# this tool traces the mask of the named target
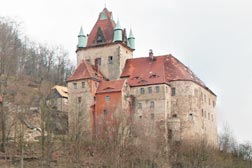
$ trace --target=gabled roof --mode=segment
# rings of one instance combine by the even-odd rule
[[[186,66],[177,59],[171,55],[164,55],[162,56],[155,56],[153,60],[149,57],[145,57],[129,59],[126,62],[125,66],[121,75],[121,78],[128,77],[128,82],[130,86],[140,86],[158,84],[167,83],[167,84],[172,81],[192,81],[196,83],[209,90],[203,82]]]
[[[102,43],[109,43],[113,42],[113,36],[115,24],[114,20],[112,18],[112,12],[108,11],[107,7],[106,9],[105,7],[101,13],[100,13],[97,21],[90,33],[88,37],[88,40],[87,47],[90,46],[97,45],[96,40],[97,36],[97,32],[101,30],[104,38],[105,42]]]
[[[98,71],[98,73],[95,67],[89,64],[91,63],[87,62],[89,61],[83,60],[82,61],[76,69],[74,73],[67,79],[67,82],[80,80],[85,79],[95,79],[99,80],[103,79],[103,78],[102,74]]]
[[[119,79],[121,80],[108,81],[104,81],[100,82],[96,92],[97,94],[101,93],[114,92],[120,92],[123,88],[124,84],[126,80],[124,79]]]
[[[59,94],[63,97],[68,98],[68,91],[67,87],[56,85],[51,89],[56,89]]]

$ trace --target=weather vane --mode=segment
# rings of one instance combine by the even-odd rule
[[[104,5],[106,9],[106,0],[104,0]]]

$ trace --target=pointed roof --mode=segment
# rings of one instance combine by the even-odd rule
[[[90,46],[97,45],[96,39],[97,37],[97,32],[101,30],[105,41],[102,43],[111,43],[113,40],[113,34],[115,25],[116,25],[113,19],[112,18],[112,12],[108,11],[107,7],[106,9],[105,7],[102,12],[99,15],[98,19],[95,24],[89,35],[87,46]]]
[[[80,31],[78,36],[85,36],[83,30],[82,26],[81,25]]]
[[[100,82],[96,92],[97,94],[101,93],[114,92],[118,92],[122,91],[124,84],[126,80],[124,79],[119,79],[121,80],[105,81]]]
[[[67,82],[80,80],[85,79],[91,79],[91,78],[93,79],[102,80],[103,78],[102,74],[98,71],[98,73],[95,67],[89,64],[91,63],[87,62],[89,61],[83,60],[76,69],[74,73],[67,79]]]
[[[115,28],[113,29],[116,30],[122,30],[119,20],[118,18]]]
[[[145,57],[130,59],[127,60],[125,66],[121,75],[122,78],[127,77],[129,77],[128,82],[130,86],[140,86],[157,84],[161,84],[165,83],[169,84],[169,82],[174,81],[192,81],[198,84],[208,90],[209,90],[206,86],[203,81],[202,81],[187,67],[177,59],[171,55],[164,55],[162,56],[155,56],[153,60],[148,57]],[[212,91],[211,92],[214,94]]]
[[[129,38],[135,38],[133,34],[132,29],[130,29]]]

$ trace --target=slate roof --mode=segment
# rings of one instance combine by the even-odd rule
[[[98,32],[99,27],[100,27],[103,33],[105,39],[105,43],[109,43],[113,42],[113,38],[114,28],[116,24],[112,18],[112,12],[108,11],[107,7],[106,9],[105,7],[102,12],[100,14],[96,23],[90,33],[88,37],[87,47],[95,45],[97,45],[96,40],[97,30]],[[100,19],[100,18],[103,12],[105,14],[107,18],[105,19]]]
[[[86,79],[92,79],[90,78],[94,79],[101,80],[103,79],[103,75],[98,71],[97,73],[97,68],[96,70],[95,66],[89,64],[91,63],[87,62],[89,61],[83,60],[82,61],[76,69],[74,73],[67,79],[68,82],[73,81],[81,80]]]
[[[123,88],[123,86],[126,80],[124,79],[119,79],[121,80],[108,81],[104,81],[100,82],[96,92],[97,94],[101,93],[114,92],[118,92],[122,90]]]
[[[150,57],[145,57],[129,59],[126,61],[125,66],[121,75],[121,78],[125,78],[125,77],[129,78],[128,81],[129,85],[134,87],[135,86],[142,86],[149,85],[166,83],[169,84],[169,82],[174,81],[192,81],[209,90],[206,86],[203,81],[202,81],[186,66],[177,59],[171,55],[164,55],[162,56],[154,56],[154,57],[153,61]]]

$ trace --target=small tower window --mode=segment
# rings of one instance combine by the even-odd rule
[[[140,92],[141,94],[145,94],[145,89],[144,88],[140,88]]]
[[[150,108],[154,108],[155,104],[154,101],[151,101],[150,104]]]
[[[151,113],[151,118],[153,121],[155,117],[154,113]]]
[[[138,109],[142,109],[142,103],[138,103]]]
[[[152,92],[152,87],[148,87],[148,93],[151,94]]]
[[[159,93],[160,91],[160,87],[158,86],[154,87],[156,88],[156,93]]]
[[[81,103],[81,97],[78,97],[77,100],[78,103]]]
[[[99,65],[100,67],[101,63],[101,58],[96,58],[95,61],[95,66],[98,66]]]
[[[105,99],[108,103],[110,100],[110,96],[106,96]]]
[[[172,90],[171,95],[174,96],[176,95],[176,88],[172,87],[171,92]]]
[[[108,62],[109,64],[113,64],[113,56],[109,56],[108,58]]]
[[[73,83],[74,89],[77,89],[77,83]]]
[[[107,114],[107,110],[105,108],[103,111],[104,116],[108,115]]]

